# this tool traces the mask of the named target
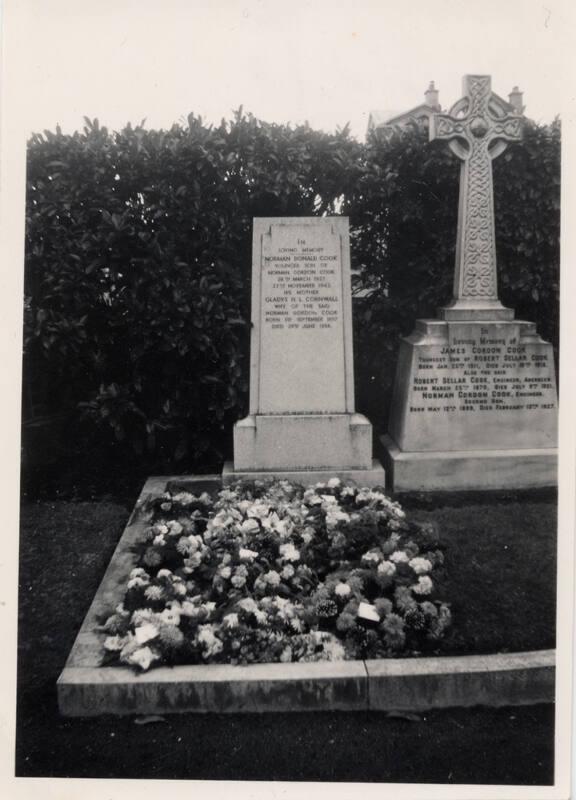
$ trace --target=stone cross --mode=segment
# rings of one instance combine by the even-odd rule
[[[430,140],[437,139],[447,141],[452,151],[462,160],[461,169],[454,294],[452,302],[442,310],[443,319],[450,320],[513,319],[514,311],[503,307],[498,298],[492,175],[491,161],[505,150],[509,142],[521,141],[523,118],[518,114],[509,113],[510,106],[491,91],[491,77],[483,75],[466,75],[463,80],[463,97],[450,110],[449,114],[435,114],[431,117]]]

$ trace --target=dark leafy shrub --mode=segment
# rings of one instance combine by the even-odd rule
[[[24,420],[31,430],[39,420],[66,420],[67,448],[90,452],[96,445],[130,464],[157,470],[199,469],[229,456],[232,423],[246,412],[247,397],[252,218],[256,216],[297,216],[341,213],[350,216],[354,297],[357,406],[371,417],[377,432],[385,428],[399,338],[411,331],[415,318],[430,316],[451,297],[458,197],[458,162],[440,142],[428,144],[425,132],[415,127],[360,145],[344,130],[334,134],[264,123],[239,111],[233,120],[211,128],[194,116],[167,131],[146,130],[142,125],[113,133],[88,119],[83,132],[34,134],[29,142],[24,327]],[[557,121],[549,126],[527,125],[525,140],[494,161],[495,205],[501,296],[519,317],[535,321],[542,335],[558,347],[560,127]]]

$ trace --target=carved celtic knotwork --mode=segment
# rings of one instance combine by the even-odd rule
[[[454,299],[477,299],[497,300],[497,280],[491,161],[504,150],[508,142],[519,141],[522,133],[522,118],[508,113],[501,100],[491,92],[491,80],[489,76],[467,76],[464,80],[464,97],[453,106],[449,114],[434,115],[430,129],[430,137],[447,141],[453,151],[462,161],[460,190],[461,194],[461,212],[459,216],[457,259]]]

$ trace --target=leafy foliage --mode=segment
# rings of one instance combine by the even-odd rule
[[[355,287],[354,311],[358,407],[370,415],[377,429],[385,428],[399,336],[409,333],[416,317],[429,316],[451,297],[458,190],[458,161],[440,143],[428,144],[424,132],[416,127],[359,145],[345,129],[334,134],[261,122],[240,109],[232,120],[210,128],[194,115],[167,131],[146,130],[143,124],[114,133],[87,118],[84,130],[68,136],[59,131],[33,135],[29,143],[26,245],[24,363],[24,416],[31,421],[50,414],[66,418],[70,437],[82,450],[99,442],[130,459],[148,460],[151,469],[194,468],[219,461],[229,453],[232,423],[245,413],[247,397],[252,218],[256,216],[298,216],[342,213],[350,216]],[[557,346],[560,127],[557,122],[549,126],[530,125],[523,144],[510,149],[494,163],[501,298],[524,318],[536,321],[542,334]]]

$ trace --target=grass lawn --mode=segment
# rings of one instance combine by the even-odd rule
[[[162,722],[141,725],[134,719],[65,720],[57,712],[55,683],[131,510],[123,503],[46,501],[22,506],[19,625],[19,695],[16,774],[20,776],[369,781],[523,784],[549,784],[553,781],[554,711],[552,706],[493,709],[460,709],[431,712],[412,720],[371,713],[168,717]],[[447,545],[447,567],[441,595],[452,602],[455,626],[443,645],[446,653],[513,651],[554,647],[556,560],[556,504],[550,496],[484,496],[480,498],[445,500],[433,510],[417,498],[406,498],[405,505],[418,519],[437,523],[440,541]]]

